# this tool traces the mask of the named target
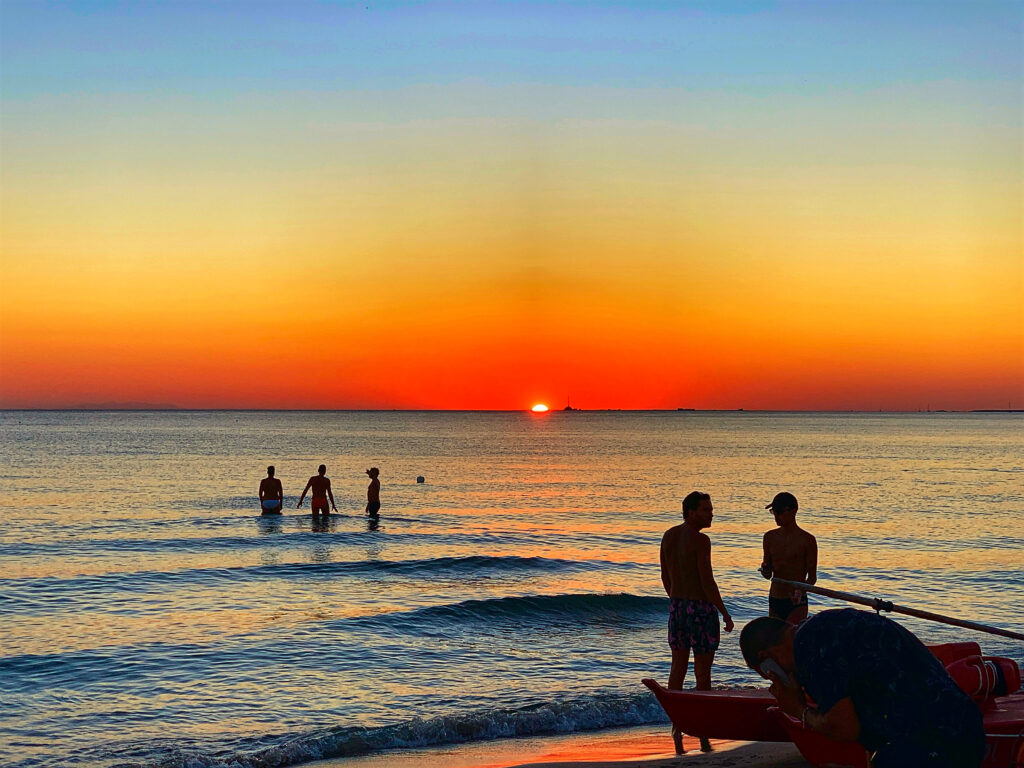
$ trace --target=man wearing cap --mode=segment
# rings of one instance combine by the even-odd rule
[[[788,492],[780,492],[765,508],[772,511],[777,527],[765,533],[763,539],[764,558],[759,570],[766,580],[776,576],[788,580],[814,584],[816,580],[817,556],[817,545],[815,537],[798,526],[795,520],[798,504],[796,497]],[[808,603],[806,593],[800,589],[773,582],[769,593],[769,615],[796,625],[808,617]]]
[[[366,474],[371,478],[367,491],[367,504],[365,510],[366,514],[371,517],[376,517],[379,513],[381,506],[379,494],[380,490],[379,469],[376,467],[372,467],[366,470]]]

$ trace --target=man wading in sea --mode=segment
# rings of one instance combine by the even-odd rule
[[[262,514],[277,514],[282,512],[283,508],[283,490],[281,481],[275,477],[275,466],[267,466],[267,477],[261,480],[259,490],[259,498],[262,510]]]
[[[367,475],[371,478],[367,491],[367,504],[365,510],[366,514],[372,517],[377,516],[381,507],[379,496],[380,488],[379,473],[379,469],[374,466],[366,470]]]
[[[817,556],[817,545],[815,537],[798,526],[794,520],[799,506],[796,497],[789,492],[780,492],[766,508],[771,510],[778,527],[765,533],[763,540],[764,558],[759,570],[766,580],[776,576],[788,580],[814,584],[816,580]],[[806,593],[799,589],[773,582],[769,594],[769,616],[797,625],[808,617],[808,601]]]
[[[692,648],[697,690],[711,690],[711,668],[720,639],[719,612],[723,616],[726,632],[733,631],[733,621],[723,602],[713,574],[710,538],[700,530],[710,527],[713,517],[713,508],[709,494],[693,491],[683,501],[683,523],[668,530],[663,536],[660,553],[662,582],[670,600],[668,630],[668,639],[673,659],[667,688],[675,690],[682,689]],[[683,753],[682,734],[674,728],[672,732],[677,754]],[[710,741],[701,737],[701,750],[711,751]]]
[[[311,477],[303,491],[296,508],[300,508],[307,492],[312,488],[311,505],[311,511],[314,516],[320,514],[328,515],[328,497],[330,502],[330,507],[333,511],[337,512],[331,488],[331,480],[325,476],[326,466],[322,464],[318,467],[318,475]]]

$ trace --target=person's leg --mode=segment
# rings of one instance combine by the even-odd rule
[[[716,651],[712,651],[708,653],[694,653],[694,670],[696,681],[696,690],[711,690],[711,669]]]
[[[808,615],[808,605],[805,603],[796,605],[792,608],[785,620],[789,623],[795,625],[800,623],[806,619]]]
[[[696,690],[711,690],[711,669],[716,651],[712,651],[708,653],[694,653],[694,671],[696,682]],[[707,737],[700,737],[701,751],[708,752],[712,749],[709,741]]]
[[[681,690],[686,676],[690,653],[689,639],[683,619],[683,615],[676,600],[672,600],[670,606],[669,631],[669,643],[671,651],[672,660],[668,686],[669,690]],[[676,754],[685,754],[685,749],[683,743],[682,733],[673,725],[671,732]]]
[[[689,662],[690,652],[689,646],[682,648],[672,648],[672,658],[671,669],[667,687],[671,690],[682,690],[686,675]]]
[[[769,597],[769,617],[776,618],[787,622],[789,616],[793,609],[793,603],[789,597],[781,598]]]

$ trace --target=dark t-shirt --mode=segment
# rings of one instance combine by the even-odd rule
[[[870,752],[891,746],[919,746],[927,751],[953,749],[971,754],[977,749],[979,758],[985,746],[980,709],[955,683],[935,656],[910,632],[894,621],[873,613],[848,608],[821,612],[801,624],[794,635],[794,654],[799,680],[820,711],[826,712],[844,697],[851,699],[861,725],[860,741]]]

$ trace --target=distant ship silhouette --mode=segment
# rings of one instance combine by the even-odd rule
[[[563,410],[564,411],[575,411],[579,409],[577,409],[572,407],[570,401],[570,399],[567,395],[567,404]]]

